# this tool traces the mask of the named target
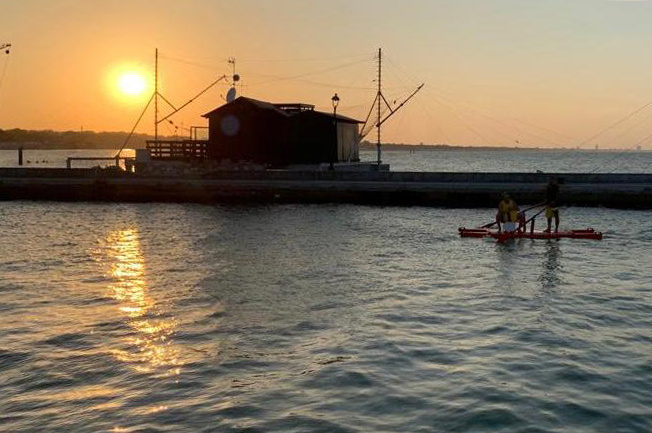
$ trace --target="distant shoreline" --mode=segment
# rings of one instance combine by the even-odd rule
[[[558,152],[562,151],[571,152],[603,152],[607,153],[622,152],[652,152],[648,149],[637,150],[629,149],[606,149],[566,148],[520,147],[490,146],[477,146],[437,145],[382,144],[382,151],[416,152],[443,151],[487,151],[502,152],[507,151],[530,152],[536,151],[545,152]],[[0,142],[0,151],[18,150],[20,148],[27,150],[118,150],[122,146],[109,144],[103,145],[95,145],[86,143],[80,144],[76,144],[21,142]],[[360,145],[360,151],[376,151],[376,145]],[[145,148],[144,144],[136,143],[126,145],[125,149],[138,149]]]
[[[560,148],[544,147],[519,147],[497,146],[469,146],[438,144],[429,145],[423,144],[416,145],[408,144],[399,144],[390,143],[382,145],[382,150],[401,151],[415,151],[413,152],[440,150],[441,151],[448,151],[452,150],[457,151],[522,151],[526,152],[531,151],[552,151],[587,152],[639,152],[632,149],[605,148],[601,149],[577,148],[568,148],[564,147]],[[371,144],[367,142],[363,142],[360,146],[360,151],[376,151],[376,144]],[[650,151],[642,149],[640,152]]]
[[[15,143],[17,142],[8,143],[0,142],[0,151],[4,150],[7,151],[14,151],[22,148],[25,150],[39,150],[43,151],[56,150],[113,150],[119,150],[122,146],[109,145],[103,146],[83,145],[79,146],[69,145],[45,145],[38,143]],[[146,148],[143,146],[126,145],[125,149],[133,149]]]
[[[99,150],[120,149],[125,143],[129,136],[128,132],[110,132],[76,131],[31,130],[17,129],[0,130],[0,150],[16,150],[20,148],[27,150]],[[154,140],[153,136],[146,134],[133,134],[130,138],[126,147],[131,149],[144,148],[147,140]],[[160,139],[170,139],[174,137],[160,136]]]
[[[125,132],[62,131],[13,129],[9,130],[0,130],[0,150],[16,150],[20,148],[27,150],[105,150],[120,149],[123,145],[129,134]],[[530,147],[504,146],[480,146],[437,144],[417,144],[387,143],[382,145],[382,150],[411,152],[430,151],[524,151],[550,151],[615,152],[637,152],[636,150],[607,148],[601,149],[575,148]],[[126,148],[134,149],[145,148],[147,140],[154,140],[153,136],[145,134],[133,134]],[[376,144],[364,140],[360,145],[360,151],[376,151]],[[182,137],[168,137],[160,136],[160,139],[182,139]],[[649,151],[643,148],[642,152]]]

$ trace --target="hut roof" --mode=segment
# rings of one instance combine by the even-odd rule
[[[207,118],[216,113],[220,111],[226,107],[235,104],[248,104],[253,105],[260,109],[272,111],[276,112],[289,118],[290,114],[276,107],[274,104],[267,102],[241,96],[229,103],[223,105],[203,115],[203,117]]]
[[[250,104],[260,109],[272,111],[285,117],[311,115],[326,116],[332,118],[334,114],[317,111],[314,111],[314,106],[306,104],[300,104],[296,103],[290,104],[276,104],[242,96],[229,103],[223,105],[203,115],[206,118],[210,117],[226,107],[235,104]],[[346,116],[338,115],[336,116],[338,122],[345,123],[356,123],[360,124],[364,122]],[[301,110],[296,108],[300,106]],[[290,109],[286,107],[292,107]]]

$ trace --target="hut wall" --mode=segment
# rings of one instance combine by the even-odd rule
[[[358,124],[350,123],[345,123],[339,122],[337,126],[338,156],[338,162],[355,162],[359,161],[359,139]]]
[[[290,146],[292,155],[292,159],[291,163],[300,164],[316,164],[326,162],[337,162],[336,134],[333,119],[313,112],[305,112],[293,116],[290,120]]]
[[[217,112],[212,113],[209,117],[209,157],[213,159],[228,159],[236,161],[242,160],[276,164],[283,163],[287,156],[287,120],[283,115],[271,110],[260,109],[249,104],[229,104]]]
[[[240,161],[251,161],[266,164],[278,165],[301,164],[316,164],[330,162],[358,161],[358,124],[340,121],[336,123],[332,115],[308,110],[292,114],[282,111],[271,104],[246,98],[240,98],[207,114],[209,121],[209,157],[213,159]]]

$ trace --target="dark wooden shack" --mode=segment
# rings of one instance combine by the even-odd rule
[[[315,111],[313,106],[305,104],[274,104],[245,97],[241,97],[204,115],[209,121],[209,134],[208,157],[212,159],[239,161],[249,161],[273,165],[314,164],[336,162],[359,161],[359,121],[343,116]]]

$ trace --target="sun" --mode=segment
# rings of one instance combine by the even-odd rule
[[[118,81],[118,88],[121,93],[125,96],[131,97],[135,97],[142,96],[145,91],[146,91],[147,85],[146,81],[142,74],[135,72],[125,72],[119,76]]]

